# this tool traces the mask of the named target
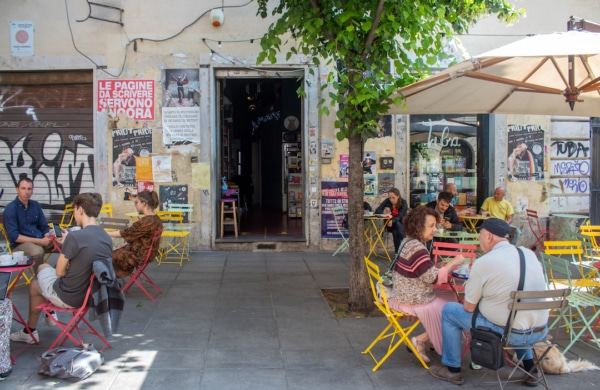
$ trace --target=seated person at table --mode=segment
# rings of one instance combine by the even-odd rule
[[[44,253],[52,251],[52,243],[48,233],[49,231],[48,222],[39,203],[31,199],[33,192],[33,183],[31,179],[24,177],[18,181],[16,188],[17,197],[5,207],[3,218],[9,241],[13,251],[23,251],[25,255],[31,257],[35,264],[34,267],[39,266],[43,261]]]
[[[490,215],[493,217],[498,218],[510,223],[514,214],[514,210],[510,202],[504,199],[505,194],[505,190],[500,187],[495,188],[494,196],[486,198],[481,207],[482,214],[486,215]]]
[[[404,236],[404,229],[403,220],[406,215],[408,207],[406,201],[400,197],[400,191],[396,188],[391,188],[388,192],[388,197],[379,205],[375,211],[375,214],[384,214],[391,215],[391,219],[387,223],[386,229],[392,233],[394,246],[394,253],[396,253]]]
[[[159,217],[155,215],[154,210],[158,207],[159,203],[158,195],[153,191],[141,191],[134,200],[135,209],[139,213],[143,216],[132,225],[123,230],[110,232],[108,234],[112,237],[120,237],[124,239],[127,244],[113,251],[112,258],[114,267],[117,277],[122,278],[131,274],[137,266],[141,264],[152,242],[152,237],[155,231],[162,228],[162,222]],[[154,246],[151,258],[155,257],[158,251],[159,245],[157,241]]]
[[[496,333],[503,334],[509,314],[509,304],[512,300],[509,294],[517,289],[520,276],[520,263],[518,251],[506,238],[511,228],[505,221],[491,217],[483,222],[479,235],[480,246],[485,254],[473,263],[468,280],[465,285],[465,295],[464,304],[450,303],[445,305],[442,314],[442,343],[443,347],[442,366],[432,366],[429,371],[432,376],[458,385],[464,382],[461,372],[463,349],[462,345],[463,333],[470,330],[474,310],[478,305],[477,325],[489,328]],[[510,343],[514,345],[529,345],[545,339],[547,332],[548,310],[528,310],[517,313],[513,323],[513,330],[510,334]],[[533,291],[546,290],[544,271],[534,252],[521,246],[525,260],[525,271],[523,291]],[[523,365],[525,370],[534,373],[533,352],[529,349],[515,351],[520,359],[524,355]],[[537,383],[537,378],[526,377],[523,384],[534,387]]]
[[[31,282],[29,290],[29,315],[27,324],[32,334],[23,329],[12,334],[9,338],[13,341],[31,344],[35,343],[34,338],[39,341],[39,336],[36,328],[40,313],[38,306],[49,301],[56,306],[65,308],[78,307],[82,305],[93,269],[92,265],[95,260],[102,259],[109,259],[112,252],[112,243],[110,237],[95,222],[102,206],[102,198],[100,194],[94,193],[84,193],[75,196],[73,200],[73,214],[77,225],[82,229],[70,232],[64,231],[63,236],[59,241],[62,245],[62,252],[59,257],[55,268],[47,264],[40,265],[37,274],[37,278]]]
[[[430,362],[426,352],[430,342],[438,354],[442,354],[441,323],[441,315],[442,309],[448,300],[436,295],[433,288],[434,284],[447,282],[448,274],[465,260],[461,257],[449,262],[441,268],[436,268],[425,243],[432,240],[435,232],[438,215],[435,211],[424,206],[418,206],[408,212],[405,223],[407,237],[403,240],[392,273],[393,286],[389,296],[389,303],[392,308],[418,317],[426,332],[410,339],[425,362]]]
[[[452,194],[452,200],[449,204],[456,209],[456,207],[458,200],[458,191],[457,187],[455,183],[447,183],[444,188],[444,191],[448,192]],[[457,214],[460,215],[471,215],[475,214],[475,212],[474,208],[470,207],[461,210],[457,210]]]
[[[454,208],[450,204],[452,200],[452,194],[448,192],[444,191],[438,194],[437,201],[429,202],[426,206],[434,210],[438,213],[439,217],[438,223],[445,229],[449,230],[458,231],[462,230],[463,226],[461,222],[459,221],[458,216]]]

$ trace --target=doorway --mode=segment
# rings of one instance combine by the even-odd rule
[[[226,225],[224,237],[217,236],[217,240],[258,241],[268,241],[304,240],[304,163],[302,145],[302,102],[297,92],[302,82],[300,78],[236,77],[221,77],[217,79],[219,131],[220,192],[237,199],[238,235],[236,239],[231,225]],[[219,224],[221,210],[219,201],[217,212]]]

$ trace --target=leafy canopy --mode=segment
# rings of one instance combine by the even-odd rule
[[[268,0],[258,0],[258,14],[265,19],[270,13],[278,18],[261,41],[262,50],[257,59],[258,64],[268,59],[271,63],[276,63],[276,53],[289,44],[287,59],[294,54],[306,55],[318,66],[324,59],[330,70],[326,82],[321,85],[322,91],[329,86],[330,103],[337,106],[337,136],[339,140],[352,136],[359,135],[364,139],[375,135],[377,118],[387,112],[390,105],[399,101],[393,94],[397,89],[425,76],[433,65],[441,59],[444,43],[456,33],[463,33],[479,18],[488,14],[497,14],[500,19],[509,22],[515,20],[521,12],[517,10],[506,0],[282,0],[270,5]],[[322,111],[329,111],[321,98]],[[389,72],[392,65],[395,72]]]

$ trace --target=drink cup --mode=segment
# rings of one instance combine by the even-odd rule
[[[21,263],[25,257],[25,255],[23,251],[14,251],[12,255],[14,261],[18,263]]]

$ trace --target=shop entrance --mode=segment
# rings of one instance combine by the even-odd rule
[[[219,77],[217,81],[218,98],[220,183],[219,190],[221,194],[216,210],[218,229],[217,240],[256,241],[304,240],[304,179],[302,137],[302,106],[297,91],[302,82],[299,78]],[[231,214],[221,217],[221,199],[237,199],[237,218],[238,238],[234,236]],[[223,219],[224,235],[220,235]]]

